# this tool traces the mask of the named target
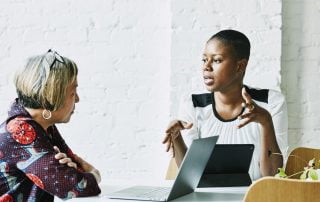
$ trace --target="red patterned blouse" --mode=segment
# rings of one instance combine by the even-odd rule
[[[8,115],[8,119],[0,125],[0,202],[19,201],[53,201],[54,196],[64,199],[79,197],[94,196],[100,194],[100,189],[94,177],[91,173],[87,173],[83,172],[79,169],[71,168],[64,164],[60,164],[54,157],[56,153],[52,147],[57,145],[61,152],[66,153],[68,157],[73,158],[73,153],[67,145],[57,129],[54,125],[50,127],[46,131],[36,122],[32,118],[24,108],[16,101],[12,105]]]

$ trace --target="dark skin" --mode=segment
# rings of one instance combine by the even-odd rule
[[[234,54],[234,50],[232,46],[227,46],[217,39],[212,39],[206,44],[203,56],[203,76],[205,85],[208,91],[214,92],[214,98],[217,112],[221,118],[228,120],[236,117],[241,120],[239,125],[237,126],[239,129],[248,124],[255,122],[259,124],[261,128],[261,144],[260,171],[263,177],[264,176],[276,175],[278,167],[282,167],[283,161],[282,157],[278,155],[270,155],[270,152],[275,153],[281,153],[281,152],[277,143],[271,115],[267,110],[257,105],[251,98],[243,86],[243,79],[248,60],[246,59],[240,59]],[[167,144],[167,152],[172,148],[175,159],[179,167],[187,150],[187,147],[179,131],[192,128],[193,123],[188,123],[178,120],[173,120],[168,126],[163,144]],[[248,111],[239,116],[238,116],[244,107],[248,107]]]

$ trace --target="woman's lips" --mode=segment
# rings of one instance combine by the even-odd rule
[[[214,83],[214,79],[213,79],[209,77],[204,77],[204,83],[207,85],[213,85]]]

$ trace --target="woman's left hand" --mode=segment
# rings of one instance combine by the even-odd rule
[[[70,167],[72,167],[76,169],[77,169],[77,165],[76,163],[72,161],[72,159],[68,157],[64,152],[63,154],[57,146],[52,147],[54,148],[54,150],[58,153],[55,155],[55,159],[59,160],[59,163],[62,164],[66,164]]]
[[[271,116],[269,112],[265,109],[261,107],[254,102],[251,97],[246,91],[244,87],[242,89],[242,96],[245,102],[243,103],[242,103],[244,107],[248,108],[248,111],[245,113],[237,117],[241,120],[239,126],[238,124],[238,128],[240,128],[246,125],[251,122],[255,122],[259,123],[263,125],[271,121]]]

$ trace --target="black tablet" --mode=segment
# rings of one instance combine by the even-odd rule
[[[248,172],[252,158],[254,148],[254,144],[217,144],[214,149],[212,154],[207,164],[204,172],[198,185],[198,187],[219,187],[242,186],[249,186],[252,182]]]

